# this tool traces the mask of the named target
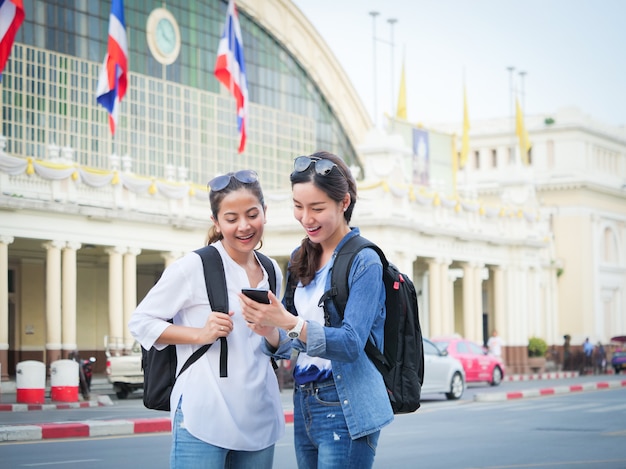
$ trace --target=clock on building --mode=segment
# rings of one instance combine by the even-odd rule
[[[157,61],[165,65],[172,64],[176,59],[180,51],[181,43],[180,31],[175,18],[166,8],[157,8],[150,13],[147,22],[147,37],[149,49]]]

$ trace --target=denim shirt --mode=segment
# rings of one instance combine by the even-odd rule
[[[272,355],[283,358],[288,358],[292,347],[309,355],[330,359],[332,364],[333,376],[346,422],[352,439],[356,439],[377,431],[393,421],[393,413],[382,377],[364,351],[365,344],[370,337],[381,350],[383,344],[385,312],[385,291],[382,279],[382,264],[375,250],[365,248],[355,256],[349,274],[350,291],[342,322],[335,306],[330,301],[328,309],[331,327],[325,327],[317,323],[307,321],[307,343],[297,340],[289,341],[284,330],[280,330],[280,346]],[[354,228],[340,241],[330,262],[334,263],[337,252],[348,239],[359,234],[359,228]],[[328,275],[326,290],[330,289],[331,275]],[[271,354],[269,345],[264,341],[266,353]]]

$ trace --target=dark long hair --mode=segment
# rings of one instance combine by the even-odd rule
[[[344,218],[349,225],[356,201],[357,193],[356,183],[349,168],[341,158],[331,153],[324,151],[320,151],[309,156],[313,159],[324,159],[329,160],[336,164],[328,174],[322,175],[316,173],[314,164],[310,165],[307,169],[301,172],[293,171],[290,176],[292,188],[295,184],[311,182],[333,200],[339,203],[343,201],[346,194],[350,194],[350,203],[344,213]],[[294,286],[299,279],[303,285],[308,285],[314,278],[322,251],[321,245],[310,241],[307,236],[302,240],[300,248],[295,254],[289,267],[289,273],[294,276]]]
[[[217,191],[210,190],[209,198],[213,219],[218,220],[218,214],[220,210],[223,199],[229,194],[243,188],[251,192],[259,201],[262,207],[265,207],[264,196],[261,186],[258,180],[250,183],[244,183],[240,181],[235,177],[231,177],[229,183],[224,189]],[[211,244],[219,240],[223,239],[223,234],[217,231],[216,225],[214,223],[209,229],[207,236],[206,245]]]

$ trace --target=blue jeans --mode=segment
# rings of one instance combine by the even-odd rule
[[[333,381],[329,380],[321,383],[312,383],[300,386],[296,385],[294,395],[294,433],[296,456],[299,469],[367,469],[372,468],[380,432],[378,431],[355,440],[351,439],[339,401],[338,395]]]
[[[198,439],[189,433],[184,427],[184,416],[179,402],[172,428],[172,444],[170,456],[170,469],[272,469],[274,454],[274,445],[259,451],[237,451],[215,446]]]

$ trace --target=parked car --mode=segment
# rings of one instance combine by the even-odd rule
[[[424,357],[424,380],[422,388],[422,394],[433,393],[444,393],[449,400],[457,400],[463,395],[465,388],[465,374],[461,362],[451,356],[446,352],[440,349],[433,343],[427,339],[423,339]]]
[[[142,365],[142,356],[141,347],[139,343],[135,341],[131,351],[128,355],[118,355],[110,350],[107,338],[105,338],[105,349],[107,358],[106,367],[106,373],[108,381],[112,384],[117,397],[124,400],[132,392],[143,388],[144,380]]]
[[[621,370],[626,370],[626,350],[614,351],[611,361],[611,365],[614,369],[616,374],[619,374]]]
[[[464,369],[466,382],[487,382],[493,386],[499,385],[502,381],[505,371],[505,367],[503,361],[498,357],[488,354],[486,350],[480,345],[472,341],[458,337],[440,337],[431,339],[439,348],[448,352],[448,354],[460,360]]]

